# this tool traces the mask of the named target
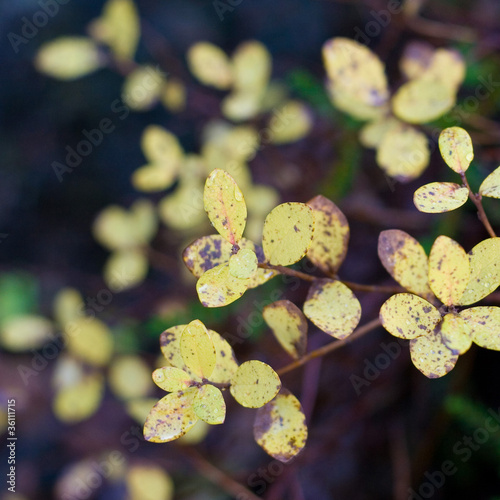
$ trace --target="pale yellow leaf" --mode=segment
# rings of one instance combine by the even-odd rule
[[[160,126],[154,125],[149,125],[144,131],[141,137],[141,148],[148,161],[153,164],[164,165],[169,169],[179,171],[184,155],[183,150],[176,136]]]
[[[236,49],[233,55],[234,86],[237,91],[244,92],[250,92],[261,96],[268,83],[271,71],[271,56],[266,47],[260,42],[251,40],[241,43]]]
[[[113,361],[109,369],[108,378],[109,384],[115,395],[122,399],[127,400],[134,398],[140,398],[146,396],[154,387],[151,380],[150,369],[146,362],[138,356],[127,355],[119,357]]]
[[[463,173],[468,169],[471,162],[474,157],[472,141],[469,134],[463,128],[457,127],[450,127],[445,129],[440,133],[439,140],[439,147],[441,155],[450,168],[459,174]]]
[[[166,367],[162,367],[155,370],[152,375],[152,379],[156,385],[167,392],[176,392],[184,390],[193,385],[196,381],[191,378],[191,376],[188,372],[172,366],[168,366]]]
[[[104,267],[104,280],[110,289],[114,292],[120,292],[134,287],[143,282],[147,274],[149,265],[147,257],[141,249],[128,249],[114,252],[107,260]]]
[[[466,322],[470,329],[473,341],[478,345],[487,349],[500,350],[500,307],[488,306],[490,307],[475,307],[463,310],[459,314]]]
[[[270,119],[268,127],[270,131],[270,142],[276,144],[285,144],[298,141],[306,136],[312,128],[312,115],[308,108],[302,103],[298,101],[289,100],[276,109]]]
[[[194,320],[189,323],[181,334],[180,343],[180,349],[181,355],[187,367],[198,376],[205,379],[210,377],[216,365],[216,353],[215,346],[204,324],[198,320]]]
[[[173,113],[181,112],[185,109],[187,97],[187,92],[186,87],[182,81],[175,78],[169,78],[163,88],[160,98],[162,103],[167,109]]]
[[[189,48],[187,55],[187,60],[190,71],[194,76],[204,84],[220,89],[228,89],[233,82],[233,70],[232,65],[227,55],[218,47],[208,42],[198,42]]]
[[[441,213],[454,210],[466,203],[469,195],[468,189],[457,184],[448,182],[433,182],[420,187],[414,192],[414,204],[419,211],[427,213]]]
[[[143,397],[127,401],[126,400],[125,407],[128,415],[133,419],[139,424],[143,426],[150,411],[153,406],[157,403],[158,399],[153,397]]]
[[[185,446],[195,445],[203,441],[206,437],[210,429],[210,425],[202,420],[198,420],[194,426],[184,435],[177,440],[177,444]]]
[[[136,190],[143,192],[155,192],[164,190],[169,188],[174,182],[178,173],[176,170],[167,168],[163,165],[157,164],[147,164],[134,171],[131,178],[131,183]]]
[[[193,408],[197,416],[202,420],[209,424],[214,425],[222,424],[225,420],[226,408],[225,402],[222,393],[219,389],[212,385],[207,384],[200,387],[193,403]]]
[[[261,95],[258,93],[246,91],[234,91],[223,99],[221,105],[221,109],[224,116],[232,121],[239,122],[253,118],[259,113],[261,105]]]
[[[467,321],[460,315],[453,313],[449,313],[444,316],[442,321],[439,326],[443,342],[452,352],[454,354],[460,355],[465,353],[470,347],[472,343],[472,339],[471,328]]]
[[[423,74],[422,77],[426,79],[431,79],[440,81],[443,84],[456,91],[464,79],[466,71],[466,65],[463,57],[458,51],[451,49],[439,48],[434,53],[430,61],[429,66]]]
[[[146,65],[138,66],[126,76],[122,89],[121,96],[123,103],[131,109],[135,111],[145,111],[149,110],[155,106],[159,100],[164,86],[166,82],[165,74],[160,70],[158,66]]]
[[[388,131],[393,128],[399,128],[402,126],[401,122],[392,116],[381,116],[369,122],[362,127],[360,131],[359,138],[362,145],[366,147],[375,149],[378,148],[383,139],[383,138]]]
[[[37,349],[53,339],[54,329],[52,322],[42,316],[30,314],[21,316],[13,316],[6,319],[0,326],[0,343],[2,347],[8,350],[17,352]]]
[[[500,167],[498,167],[490,174],[485,178],[481,185],[479,189],[479,193],[483,196],[495,198],[500,198]]]
[[[250,278],[256,273],[258,264],[257,257],[254,251],[248,248],[242,248],[235,254],[231,255],[229,262],[229,271],[231,275],[237,278],[245,279]]]
[[[174,497],[174,485],[172,479],[161,466],[149,462],[141,465],[133,465],[128,468],[125,478],[127,487],[127,500],[172,500]]]
[[[60,326],[64,327],[65,324],[83,315],[85,308],[83,298],[80,293],[75,288],[65,287],[58,292],[54,300],[53,307],[55,317]]]

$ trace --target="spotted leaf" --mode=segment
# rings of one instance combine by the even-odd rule
[[[207,384],[200,387],[198,393],[197,393],[193,403],[193,407],[194,411],[199,418],[209,424],[214,425],[221,424],[225,421],[226,407],[222,393],[217,387]]]
[[[465,309],[459,313],[460,317],[464,319],[471,330],[472,340],[478,345],[487,349],[500,350],[500,308],[492,306],[487,307],[482,306]]]
[[[187,325],[181,335],[180,342],[180,349],[181,355],[187,367],[198,376],[202,378],[209,378],[213,372],[216,364],[216,353],[215,346],[204,324],[198,320],[194,320]]]
[[[500,167],[498,167],[490,174],[485,178],[481,185],[479,189],[479,193],[483,196],[494,198],[500,198]]]
[[[441,213],[454,210],[466,203],[469,195],[467,188],[454,183],[444,182],[434,182],[425,185],[417,189],[414,194],[414,204],[419,211],[427,213]]]
[[[472,341],[471,329],[467,321],[460,315],[452,313],[449,313],[444,316],[440,325],[440,329],[443,342],[446,347],[451,350],[453,354],[463,354],[470,348]]]
[[[153,380],[156,385],[167,392],[176,392],[184,390],[193,385],[195,382],[189,374],[183,370],[171,366],[166,367],[162,367],[155,370],[152,375]]]
[[[444,160],[451,169],[460,174],[464,173],[468,169],[471,162],[474,157],[472,142],[468,133],[462,127],[450,127],[445,129],[440,133],[439,140],[439,149]]]

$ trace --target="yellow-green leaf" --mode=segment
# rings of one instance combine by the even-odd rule
[[[271,71],[271,56],[266,47],[260,42],[252,40],[241,43],[236,49],[233,55],[234,81],[234,86],[237,91],[257,95],[261,95],[268,83]]]
[[[152,379],[156,385],[167,392],[176,392],[184,390],[193,385],[195,381],[188,372],[172,366],[162,367],[155,370],[152,375]]]
[[[100,53],[98,47],[93,40],[85,37],[61,37],[42,45],[37,54],[35,60],[35,65],[38,70],[52,77],[64,80],[73,80],[91,73],[96,70],[105,65],[105,59]]]
[[[182,436],[177,440],[177,444],[184,446],[194,445],[199,443],[203,441],[207,435],[211,427],[207,423],[202,420],[198,420],[194,426],[183,436]]]
[[[435,241],[431,249],[429,259],[429,284],[431,289],[438,299],[446,305],[450,306],[458,303],[464,292],[469,281],[470,273],[469,259],[463,248],[454,240],[445,236],[439,236]]]
[[[451,350],[453,354],[463,354],[470,348],[472,341],[471,328],[468,323],[462,316],[454,313],[449,313],[444,316],[442,321],[440,324],[440,329],[443,342],[446,347]]]
[[[428,283],[428,258],[423,248],[418,241],[404,231],[398,230],[388,230],[380,232],[378,243],[378,255],[384,267],[389,273],[398,283],[409,291],[426,298],[432,297],[432,293]]]
[[[204,207],[212,224],[219,233],[233,245],[237,243],[241,238],[245,227],[247,215],[246,205],[241,191],[232,177],[226,172],[219,169],[215,169],[206,180],[204,192]]]
[[[311,113],[307,107],[301,102],[289,100],[275,110],[269,122],[270,137],[270,141],[275,144],[286,144],[300,140],[308,134],[312,126],[312,118]]]
[[[200,387],[193,403],[193,408],[197,416],[202,420],[209,424],[214,425],[222,424],[225,420],[226,408],[225,402],[221,391],[216,386],[206,384]]]
[[[500,167],[498,167],[490,174],[485,178],[481,185],[479,189],[479,193],[483,196],[495,198],[500,198]]]
[[[47,319],[41,316],[31,315],[15,316],[7,318],[0,327],[0,344],[5,348],[11,351],[23,351],[33,349],[37,349],[47,342],[52,338],[54,329],[52,323]]]
[[[308,328],[307,321],[302,312],[296,305],[288,300],[280,300],[265,306],[262,312],[264,319],[273,332],[275,337],[281,345],[293,358],[297,359],[305,354],[307,342],[307,332]]]
[[[109,257],[105,264],[104,271],[104,280],[111,290],[115,292],[120,292],[134,287],[143,282],[146,277],[148,270],[148,259],[142,250],[136,249],[128,249],[115,252]]]
[[[362,145],[368,148],[378,148],[383,139],[383,138],[388,131],[393,128],[398,128],[402,126],[401,122],[392,116],[386,116],[384,115],[369,122],[361,128],[359,138]]]
[[[346,218],[339,208],[330,200],[320,195],[318,195],[306,203],[313,211],[314,219],[315,223],[313,236],[311,244],[307,252],[307,257],[311,262],[322,270],[325,274],[336,274],[346,255],[348,246],[349,236],[349,226]]]
[[[152,108],[159,100],[163,88],[166,82],[164,73],[160,71],[159,66],[155,67],[151,65],[137,66],[133,71],[126,76],[122,89],[121,96],[123,103],[133,110],[138,111],[146,111]]]
[[[128,468],[125,478],[127,489],[127,500],[172,500],[174,497],[174,485],[172,480],[162,467],[153,463],[149,463],[138,465],[133,465]]]
[[[415,295],[408,293],[402,293],[391,296],[381,307],[379,317],[385,329],[394,336],[406,339],[413,339],[430,334],[441,320],[441,315],[437,309],[431,304],[425,300]]]
[[[173,113],[182,112],[185,108],[187,95],[186,87],[182,81],[174,77],[168,80],[164,86],[160,98],[162,103],[167,109]]]
[[[70,287],[65,287],[59,291],[54,300],[53,308],[55,317],[60,326],[64,327],[65,324],[83,315],[85,308],[83,298],[79,292],[75,289]]]
[[[149,414],[144,425],[144,437],[147,441],[156,442],[168,442],[177,439],[186,433],[198,420],[193,408],[194,399],[198,391],[198,387],[194,387],[175,393],[170,393],[158,401]]]
[[[232,276],[243,279],[251,278],[257,270],[258,261],[255,252],[248,248],[243,248],[229,258],[229,271]]]
[[[218,47],[208,42],[198,42],[189,48],[187,55],[187,60],[190,71],[194,76],[204,84],[223,90],[229,88],[233,81],[233,70],[232,65],[227,55]]]
[[[393,111],[396,116],[407,123],[418,124],[430,122],[438,118],[451,109],[455,103],[456,97],[456,91],[448,86],[437,80],[419,78],[421,79],[412,80],[401,86],[393,97],[392,102]]]
[[[221,107],[222,112],[225,117],[233,121],[238,122],[251,119],[259,113],[261,105],[261,97],[260,93],[245,91],[234,91],[222,100]]]
[[[151,381],[150,371],[149,367],[141,357],[129,355],[127,356],[121,356],[112,363],[109,369],[108,379],[111,388],[117,396],[125,400],[129,400],[133,398],[140,398],[146,396],[154,386]]]
[[[466,203],[469,195],[468,189],[455,183],[445,182],[433,182],[420,187],[414,192],[414,204],[419,211],[427,213],[441,213],[454,210]]]
[[[260,408],[274,398],[281,388],[281,382],[276,372],[268,365],[260,361],[255,360],[251,360],[240,365],[231,381],[230,391],[232,395],[238,403],[245,407],[252,408]]]
[[[500,307],[488,306],[490,307],[475,307],[463,310],[459,314],[466,322],[470,329],[473,341],[478,345],[487,349],[500,350]]]
[[[417,369],[430,379],[437,378],[444,376],[453,369],[458,359],[458,355],[453,354],[444,344],[440,332],[432,332],[422,337],[415,338],[410,341],[410,353],[412,361]]]
[[[314,281],[310,288],[303,309],[305,316],[311,320],[321,330],[338,339],[343,339],[350,335],[354,330],[358,324],[361,316],[361,307],[359,301],[348,287],[339,281],[335,281],[324,279]]]
[[[472,142],[469,134],[462,127],[450,127],[445,129],[440,133],[439,140],[439,147],[441,155],[449,167],[456,172],[460,174],[465,172],[468,169],[471,162],[474,157]]]
[[[144,155],[151,164],[156,164],[165,166],[165,168],[174,170],[178,172],[180,168],[184,155],[183,150],[176,136],[160,126],[154,125],[149,125],[144,131],[141,137],[141,148]]]
[[[314,230],[314,217],[312,209],[304,203],[284,203],[274,208],[267,216],[264,224],[263,235],[263,247],[264,253],[269,262],[274,265],[282,265],[287,266],[299,261],[305,255],[311,244]]]
[[[388,175],[397,179],[402,182],[407,182],[420,176],[427,166],[429,162],[430,154],[427,137],[423,133],[408,125],[404,124],[397,126],[390,127],[383,137],[377,149],[376,162]]]
[[[181,355],[187,367],[198,376],[202,378],[209,378],[215,368],[216,362],[216,352],[214,344],[204,324],[198,320],[194,320],[187,325],[181,335],[180,342],[180,349]]]
[[[158,399],[153,397],[140,397],[142,398],[133,399],[126,402],[125,405],[126,410],[129,416],[142,426],[143,426],[146,419],[152,407],[157,403]]]
[[[175,182],[178,171],[166,168],[164,165],[156,164],[149,164],[141,167],[132,174],[131,181],[134,188],[139,191],[146,192],[155,192],[164,190],[170,187]]]
[[[109,361],[113,353],[113,336],[107,325],[97,318],[82,317],[74,320],[64,325],[64,333],[67,349],[78,358],[90,364],[98,366],[105,366]]]
[[[500,237],[485,239],[478,244],[468,253],[470,269],[470,277],[462,297],[454,304],[458,305],[469,305],[479,301],[486,297],[500,286]]]
[[[430,43],[416,40],[408,43],[405,47],[402,55],[399,60],[400,71],[408,80],[420,78],[428,68],[434,55],[435,51],[434,47]]]
[[[230,272],[228,264],[222,264],[204,273],[198,280],[196,286],[197,291],[200,302],[206,307],[221,307],[230,304],[242,296],[248,288],[249,279],[242,279],[233,276]]]
[[[426,79],[438,80],[443,84],[456,91],[464,79],[466,71],[466,65],[463,57],[457,50],[440,48],[434,52],[429,65],[422,77]]]
[[[297,398],[286,389],[281,389],[280,393],[271,401],[257,411],[254,427],[254,437],[256,441],[269,455],[278,460],[286,463],[298,454],[304,447],[307,439],[308,433],[305,416],[300,403]]]

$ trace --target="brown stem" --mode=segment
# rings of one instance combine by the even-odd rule
[[[495,231],[493,229],[484,210],[482,203],[482,198],[480,194],[476,194],[472,191],[464,171],[460,175],[465,185],[468,189],[469,193],[469,197],[476,207],[478,211],[478,215],[480,220],[486,229],[489,234],[492,238],[496,237]]]
[[[280,274],[296,277],[303,280],[312,282],[317,280],[321,278],[319,278],[299,271],[283,266],[279,265],[273,265],[266,263],[259,263],[258,266],[259,268],[268,269],[276,271]]]
[[[351,282],[345,281],[340,281],[352,290],[356,291],[373,292],[394,294],[399,293],[407,292],[406,288],[395,286],[389,286],[369,285],[359,284]]]
[[[465,26],[450,24],[446,24],[417,16],[412,18],[408,19],[407,26],[415,32],[428,36],[440,39],[446,39],[455,40],[466,43],[474,43],[477,38],[475,31]]]
[[[277,370],[278,375],[282,375],[303,365],[311,360],[334,351],[350,342],[359,338],[381,325],[379,318],[373,320],[355,330],[349,337],[341,340],[337,340],[310,352],[301,358]]]

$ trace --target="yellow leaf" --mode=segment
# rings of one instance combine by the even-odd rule
[[[307,342],[307,332],[308,328],[307,321],[302,312],[295,304],[287,300],[281,300],[272,303],[264,307],[262,314],[267,324],[272,330],[274,335],[283,348],[296,360],[305,354]]]
[[[381,116],[369,122],[361,128],[359,138],[362,145],[368,148],[378,148],[386,133],[393,128],[399,128],[402,126],[401,122],[392,116]]]
[[[338,37],[327,41],[323,46],[323,57],[328,77],[332,81],[334,90],[347,95],[353,101],[372,108],[377,108],[382,106],[388,101],[389,95],[386,76],[384,72],[384,66],[378,57],[364,45],[350,39]]]
[[[233,245],[224,238],[218,234],[214,235],[204,236],[196,240],[183,251],[183,259],[185,264],[195,277],[199,278],[208,270],[220,265],[228,262],[232,254]]]
[[[83,315],[85,308],[83,298],[77,290],[69,287],[65,287],[59,291],[54,300],[53,308],[55,317],[60,326],[64,327],[65,324]]]
[[[187,92],[185,86],[182,81],[175,78],[169,78],[169,79],[162,89],[162,93],[160,98],[162,103],[167,109],[173,113],[176,113],[184,110],[186,105]]]
[[[140,21],[136,7],[132,0],[108,0],[103,8],[102,15],[91,23],[89,30],[93,38],[110,46],[116,58],[120,60],[133,59],[136,50],[140,35]]]
[[[184,435],[198,420],[193,408],[194,399],[198,391],[198,387],[194,387],[175,393],[170,393],[158,401],[149,414],[144,425],[144,436],[147,441],[159,443],[172,441]]]
[[[134,188],[139,191],[144,192],[155,192],[164,190],[170,187],[175,182],[178,171],[172,169],[170,170],[163,165],[157,164],[148,164],[139,168],[132,174],[131,181]]]
[[[433,80],[421,78],[420,79],[412,80],[400,87],[393,97],[392,102],[393,111],[396,116],[407,123],[418,124],[430,122],[438,118],[451,109],[455,103],[456,99],[456,91],[448,86],[437,80]]]
[[[129,249],[115,252],[109,257],[105,264],[104,271],[104,280],[111,290],[115,292],[120,292],[134,287],[143,282],[146,277],[148,270],[148,261],[147,257],[142,250]]]
[[[229,260],[229,271],[232,276],[243,279],[250,278],[254,275],[257,270],[258,260],[257,262],[257,257],[254,251],[248,248],[239,250],[236,254],[232,255]]]
[[[3,347],[11,351],[22,351],[39,348],[53,338],[53,325],[49,320],[41,316],[31,315],[15,316],[7,318],[0,327],[0,342]]]
[[[206,307],[221,307],[229,304],[235,301],[243,295],[248,288],[249,279],[243,279],[235,277],[230,273],[228,264],[222,264],[204,273],[198,280],[196,286],[197,291],[200,302]]]
[[[176,136],[171,133],[162,127],[155,125],[149,125],[144,131],[141,137],[141,148],[144,155],[150,163],[165,166],[167,169],[179,172],[184,155],[183,150]]]
[[[439,332],[433,332],[422,337],[415,338],[410,341],[410,353],[412,361],[417,369],[430,379],[438,378],[443,376],[453,369],[458,359],[458,355],[453,354],[443,343],[441,336]]]
[[[151,381],[150,370],[148,365],[138,356],[126,355],[128,356],[121,356],[112,363],[109,369],[108,379],[110,387],[117,396],[125,400],[129,400],[133,398],[138,398],[146,396],[154,386]]]
[[[471,162],[474,157],[472,141],[467,131],[459,127],[450,127],[445,129],[440,133],[439,140],[439,147],[441,155],[448,166],[458,174],[464,173],[468,169]]]
[[[239,366],[231,381],[230,390],[231,393],[238,403],[247,408],[260,408],[274,398],[281,388],[281,382],[278,375],[269,365],[257,360],[252,360],[246,362]]]
[[[284,203],[274,208],[267,216],[264,224],[263,235],[263,248],[265,256],[271,264],[287,266],[299,261],[305,255],[311,244],[314,230],[314,217],[312,209],[304,203]]]
[[[105,59],[100,53],[97,45],[91,39],[84,37],[61,37],[42,45],[37,54],[35,60],[35,65],[37,70],[52,77],[64,80],[73,80],[91,73],[105,65]]]
[[[158,400],[157,398],[149,397],[145,398],[143,397],[141,398],[134,399],[126,402],[125,405],[126,410],[129,416],[142,426],[143,426],[146,419],[152,407],[156,404]]]
[[[471,329],[467,321],[460,315],[452,313],[449,313],[444,316],[440,326],[441,335],[444,345],[454,354],[462,355],[470,348],[472,341]]]
[[[199,390],[194,400],[193,407],[197,417],[209,424],[214,425],[222,424],[225,420],[226,408],[225,402],[221,391],[213,385],[203,385]]]
[[[311,320],[321,330],[338,339],[343,339],[350,335],[358,324],[361,316],[361,307],[359,302],[350,289],[341,282],[324,279],[314,281],[310,288],[303,309],[305,316]]]
[[[399,61],[400,70],[408,80],[420,78],[423,75],[430,65],[435,52],[434,48],[429,42],[413,41],[407,44]]]
[[[470,275],[469,259],[463,248],[455,241],[445,236],[439,236],[435,241],[431,249],[429,259],[429,284],[431,289],[438,299],[446,305],[450,306],[457,303],[462,296],[466,288]]]
[[[202,420],[198,420],[194,426],[183,436],[182,436],[177,440],[177,444],[182,445],[188,445],[186,446],[197,444],[203,441],[207,435],[210,428],[209,424],[208,424]]]
[[[167,392],[176,392],[184,390],[193,385],[196,382],[191,378],[190,374],[178,368],[171,366],[166,367],[162,367],[155,370],[152,375],[153,380],[156,385]]]
[[[209,329],[208,331],[215,347],[216,353],[216,366],[210,377],[210,381],[214,383],[223,384],[228,384],[236,371],[238,366],[232,349],[228,342],[224,339],[216,332]],[[180,348],[180,338],[187,325],[180,325],[170,328],[162,333],[160,337],[160,346],[163,354],[167,361],[170,365],[185,371],[196,381],[201,380],[195,374],[188,369],[181,355]]]
[[[471,330],[472,338],[475,343],[483,348],[495,350],[500,350],[500,307],[489,306],[491,307],[475,307],[463,310],[459,313],[460,317],[464,319]]]
[[[187,60],[190,71],[194,76],[204,84],[223,90],[229,88],[233,81],[233,69],[230,61],[228,57],[219,47],[207,42],[198,42],[189,48],[187,55]]]
[[[433,182],[420,187],[414,192],[414,204],[419,211],[427,213],[441,213],[454,210],[466,203],[469,193],[467,188],[454,183],[444,182]]]
[[[172,500],[174,497],[174,485],[172,480],[169,475],[165,472],[163,468],[153,463],[149,463],[142,465],[134,465],[129,467],[125,478],[127,487],[127,500]]]
[[[464,79],[466,71],[466,65],[463,57],[458,51],[450,49],[439,48],[434,53],[430,61],[429,66],[422,77],[426,79],[432,79],[440,81],[443,84],[456,91]]]
[[[241,238],[246,224],[247,212],[246,205],[241,191],[232,177],[226,172],[219,169],[215,169],[206,180],[204,192],[204,207],[211,222],[215,229],[234,246]]]
[[[58,419],[64,422],[73,424],[86,419],[93,415],[98,409],[104,393],[104,380],[101,374],[90,374],[82,376],[82,378],[74,383],[70,383],[61,388],[57,391],[52,403],[54,413]]]
[[[477,245],[468,253],[470,269],[470,277],[462,297],[454,304],[458,305],[469,305],[479,301],[486,297],[495,290],[500,284],[500,237],[485,239]]]
[[[233,92],[227,96],[222,100],[221,107],[222,112],[225,117],[233,121],[238,122],[251,119],[259,113],[261,106],[261,94],[245,91],[241,92]]]
[[[313,264],[321,269],[324,273],[333,275],[337,272],[345,257],[347,252],[349,237],[349,226],[346,218],[339,208],[330,200],[320,195],[318,195],[306,203],[313,210],[314,220],[314,232],[311,245],[307,251],[307,257]]]
[[[236,49],[233,55],[234,77],[234,86],[237,91],[244,92],[250,92],[257,95],[262,95],[268,83],[271,71],[271,56],[265,46],[261,43],[257,41],[247,41],[240,44]]]
[[[204,324],[198,320],[194,320],[187,325],[181,335],[180,342],[180,349],[181,355],[187,367],[198,376],[202,378],[209,378],[215,368],[216,362],[216,352],[214,344]]]
[[[483,196],[495,198],[500,198],[500,167],[498,167],[490,174],[485,178],[481,185],[479,189],[479,193]]]
[[[385,134],[377,149],[376,162],[388,175],[397,179],[402,182],[407,182],[420,176],[427,166],[429,162],[430,154],[427,138],[423,133],[408,125],[402,124],[399,126],[392,126]]]
[[[276,190],[270,186],[262,185],[252,185],[251,188],[246,190],[245,198],[249,212],[254,215],[265,216],[278,204],[279,199],[279,195]]]
[[[432,293],[428,283],[428,258],[423,248],[418,241],[405,232],[400,230],[388,230],[380,232],[378,243],[378,255],[384,267],[389,273],[398,283],[409,291],[426,298],[432,297]]]
[[[299,453],[305,446],[308,434],[305,415],[298,399],[286,389],[282,389],[276,398],[258,410],[254,425],[254,437],[256,441],[269,455],[278,460],[285,463],[289,461]]]
[[[105,366],[109,361],[113,353],[113,336],[107,325],[97,318],[92,318],[80,317],[64,325],[64,335],[68,351],[83,361],[96,366]]]
[[[149,110],[155,106],[159,100],[166,81],[164,73],[160,71],[159,67],[155,67],[150,65],[145,65],[137,67],[126,76],[122,89],[121,97],[124,104],[134,111],[145,111]]]
[[[270,132],[270,142],[276,144],[285,144],[298,141],[306,136],[312,128],[312,117],[308,108],[302,103],[297,101],[289,100],[276,109],[271,117],[268,125]]]
[[[406,339],[413,339],[430,334],[441,320],[441,315],[437,309],[431,304],[425,300],[415,295],[408,293],[402,293],[391,296],[381,307],[380,312],[380,319],[385,329],[394,336]]]

